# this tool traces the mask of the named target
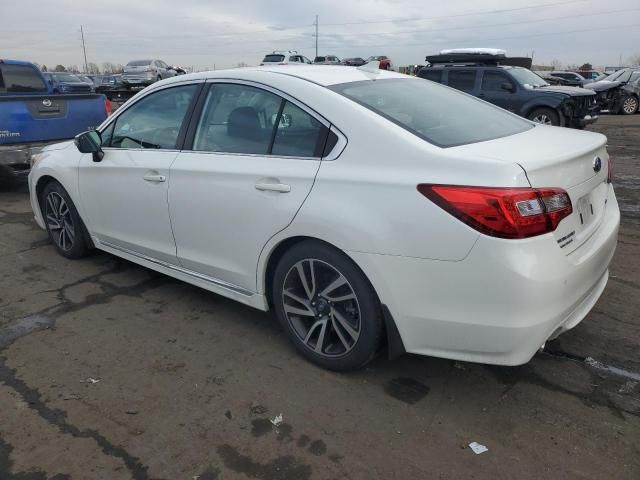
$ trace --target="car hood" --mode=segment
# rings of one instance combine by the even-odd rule
[[[592,90],[596,92],[606,91],[620,86],[623,82],[613,81],[601,80],[601,81],[590,83],[584,87]]]
[[[50,151],[61,150],[68,148],[74,145],[74,140],[70,140],[62,142],[61,142],[48,145],[42,149],[42,152]]]
[[[588,96],[593,95],[593,92],[583,89],[585,88],[566,86],[551,85],[533,89],[538,92],[542,92],[563,93],[569,96]]]

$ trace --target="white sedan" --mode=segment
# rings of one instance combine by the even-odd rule
[[[130,100],[96,130],[79,135],[75,141],[49,146],[34,158],[29,180],[34,217],[64,257],[78,258],[97,248],[264,311],[272,309],[296,348],[308,359],[326,368],[341,370],[362,367],[385,345],[392,356],[406,352],[491,364],[516,365],[527,362],[547,341],[580,323],[604,290],[616,244],[620,215],[610,178],[611,168],[604,135],[535,124],[480,100],[426,80],[383,71],[337,67],[292,66],[219,71],[186,75],[155,83]]]

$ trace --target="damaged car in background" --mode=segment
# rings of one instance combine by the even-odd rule
[[[598,104],[602,110],[607,110],[611,113],[630,115],[634,114],[638,111],[640,94],[640,68],[624,68],[599,81],[588,84],[585,88],[590,89],[596,92]]]

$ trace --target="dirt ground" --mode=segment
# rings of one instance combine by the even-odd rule
[[[592,129],[607,134],[615,164],[615,184],[623,215],[619,244],[605,293],[592,312],[578,327],[551,343],[525,367],[502,368],[408,355],[392,362],[380,357],[365,371],[336,375],[312,366],[295,353],[269,314],[262,313],[100,252],[77,262],[60,257],[33,221],[25,188],[0,187],[0,480],[125,479],[511,479],[640,479],[640,114],[632,117],[604,116]],[[489,451],[476,456],[467,445],[475,441],[487,446]],[[281,413],[284,421],[277,428],[269,421]]]

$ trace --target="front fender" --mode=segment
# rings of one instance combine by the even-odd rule
[[[569,97],[561,98],[557,97],[553,96],[553,97],[546,95],[538,95],[525,103],[518,114],[526,118],[530,112],[536,108],[552,108],[560,114],[562,114],[561,109],[561,104]]]

